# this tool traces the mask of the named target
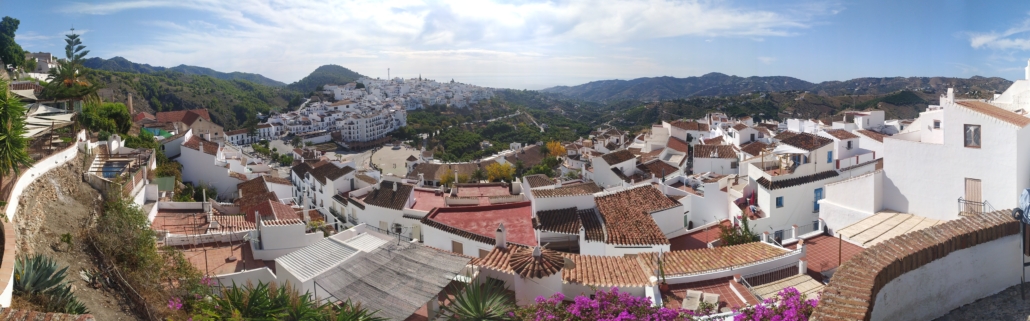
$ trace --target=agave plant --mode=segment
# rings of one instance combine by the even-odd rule
[[[461,291],[456,296],[451,304],[442,308],[443,315],[452,320],[509,320],[512,318],[509,314],[515,307],[514,302],[502,285],[490,282],[477,282],[468,285]]]
[[[75,297],[69,285],[63,284],[49,290],[43,294],[45,299],[43,303],[45,311],[49,311],[72,314],[84,314],[88,313],[88,309]]]
[[[55,287],[62,284],[64,280],[67,267],[59,270],[56,262],[50,258],[40,254],[30,257],[22,257],[16,260],[15,264],[14,273],[15,293],[24,294],[35,294],[42,293]]]
[[[257,286],[248,285],[244,287],[240,287],[233,283],[232,287],[228,287],[222,290],[221,296],[217,296],[213,299],[216,308],[204,311],[208,317],[220,320],[277,320],[284,310],[282,307],[276,307],[270,295],[271,293],[269,285],[259,281]]]
[[[360,303],[353,303],[348,300],[334,309],[330,309],[323,320],[328,321],[384,321],[388,320],[387,318],[375,316],[378,311],[370,311],[362,307]]]

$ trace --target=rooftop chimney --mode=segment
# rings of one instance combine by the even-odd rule
[[[393,192],[396,192],[397,191],[397,187],[398,183],[397,182],[393,182]]]
[[[133,98],[131,93],[128,94],[127,102],[127,106],[130,116],[134,116],[133,102]]]
[[[533,251],[533,255],[536,259],[537,258],[541,257],[541,247],[539,246],[535,246]]]
[[[506,249],[506,230],[503,225],[503,223],[501,223],[495,232],[495,240],[496,244],[495,246],[502,249]]]

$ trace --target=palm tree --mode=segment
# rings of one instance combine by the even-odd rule
[[[25,131],[25,118],[26,110],[23,103],[8,90],[8,83],[0,80],[0,100],[0,184],[2,184],[3,178],[7,173],[13,171],[16,178],[21,172],[21,167],[31,167],[33,161],[27,152],[28,139],[24,137]]]
[[[513,311],[515,305],[512,297],[508,295],[507,290],[501,285],[489,282],[475,282],[468,285],[460,292],[455,297],[451,304],[442,308],[442,313],[450,320],[484,320],[488,321],[497,320],[511,320],[514,318],[508,313]]]
[[[85,77],[85,68],[83,65],[83,59],[89,52],[82,43],[78,34],[68,34],[66,40],[66,59],[61,60],[56,68],[51,69],[47,78],[48,83],[45,89],[44,96],[58,99],[63,98],[84,98],[90,101],[98,101],[97,91],[98,87],[90,83]]]

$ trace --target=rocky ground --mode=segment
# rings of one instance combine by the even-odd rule
[[[1018,321],[1030,320],[1030,283],[1026,288],[1028,300],[1024,301],[1021,298],[1019,285],[1008,288],[997,294],[976,301],[953,310],[943,317],[936,319],[937,321],[982,320],[1020,320]]]
[[[130,310],[123,297],[113,289],[93,289],[80,276],[80,271],[97,269],[99,265],[87,248],[82,234],[91,215],[98,211],[102,203],[99,193],[82,180],[82,157],[78,159],[70,161],[65,165],[51,171],[38,179],[23,192],[15,222],[19,236],[17,241],[18,255],[44,254],[52,258],[61,266],[69,266],[66,279],[74,288],[77,297],[97,320],[137,320]],[[71,245],[60,241],[63,234],[72,235]]]

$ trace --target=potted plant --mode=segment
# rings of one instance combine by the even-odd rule
[[[664,270],[664,253],[660,251],[658,258],[658,272],[660,280],[659,286],[660,292],[669,292],[669,286],[667,282]]]

